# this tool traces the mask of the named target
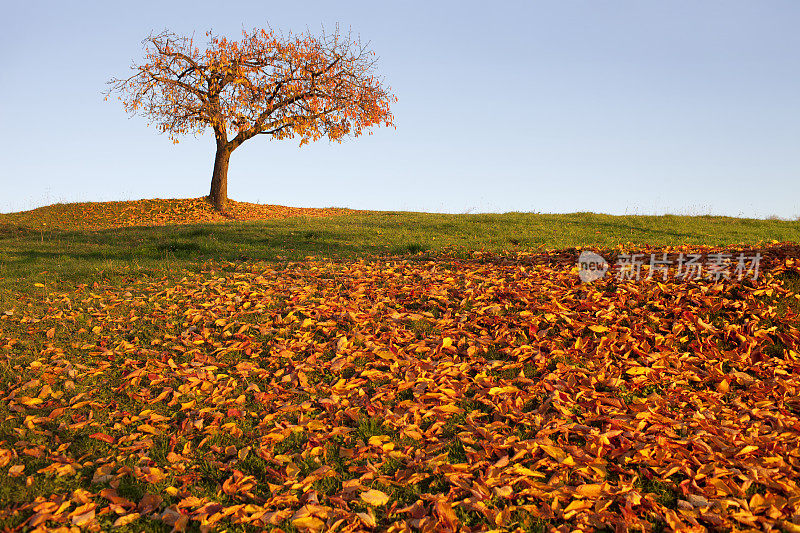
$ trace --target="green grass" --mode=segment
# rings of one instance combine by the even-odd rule
[[[7,222],[9,215],[0,216],[0,288],[18,285],[18,281],[48,283],[91,283],[98,280],[139,274],[161,276],[210,260],[283,262],[303,259],[310,255],[320,258],[341,259],[386,255],[425,256],[446,252],[458,255],[481,249],[488,251],[550,249],[592,246],[607,248],[626,243],[660,245],[702,244],[709,245],[752,244],[767,241],[800,241],[800,222],[705,216],[614,216],[588,213],[558,214],[509,213],[505,214],[459,215],[394,212],[374,212],[327,218],[295,218],[250,222],[217,223],[86,231],[66,231],[16,226]]]

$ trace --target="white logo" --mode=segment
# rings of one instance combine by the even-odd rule
[[[610,267],[608,263],[601,255],[588,251],[582,251],[578,259],[579,276],[582,282],[587,283],[604,277]]]
[[[655,253],[650,254],[649,268],[648,268],[646,255],[641,253],[631,254],[620,254],[616,257],[614,267],[616,281],[631,280],[639,281],[645,273],[648,280],[659,275],[663,281],[667,281],[671,266],[675,265],[674,278],[681,280],[710,280],[716,282],[735,279],[741,280],[750,274],[753,281],[758,279],[761,256],[760,252],[748,257],[742,252],[738,256],[725,252],[710,253],[703,263],[703,254],[688,254],[680,253],[672,260],[667,252],[663,252],[660,259]],[[578,259],[579,276],[582,282],[587,283],[603,278],[609,270],[609,263],[599,254],[589,251],[582,251]]]

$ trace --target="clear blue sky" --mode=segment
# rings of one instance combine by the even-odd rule
[[[207,29],[236,38],[243,29],[271,25],[275,30],[314,31],[339,23],[369,40],[380,58],[379,69],[400,100],[394,107],[397,129],[376,129],[375,134],[337,144],[324,141],[299,148],[296,141],[250,140],[231,156],[228,193],[232,199],[297,206],[455,212],[504,211],[713,214],[759,217],[800,216],[800,1],[569,1],[525,2],[417,1],[396,2],[354,1],[259,2],[6,2],[0,24],[0,212],[20,210],[55,202],[199,197],[208,194],[213,160],[213,136],[188,137],[175,145],[140,118],[128,119],[119,102],[102,100],[107,79],[126,75],[132,61],[142,56],[141,40],[154,29],[203,35]]]

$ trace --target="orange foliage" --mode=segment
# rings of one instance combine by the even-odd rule
[[[204,51],[196,46],[193,38],[179,36],[167,31],[145,38],[145,61],[132,67],[134,74],[126,79],[111,79],[109,93],[118,93],[128,112],[143,114],[176,141],[179,135],[202,132],[206,126],[212,127],[219,141],[230,142],[234,148],[257,134],[267,134],[279,139],[300,136],[301,144],[324,137],[337,141],[349,134],[359,136],[365,128],[375,125],[394,125],[389,106],[396,98],[373,73],[374,54],[362,44],[336,32],[318,37],[309,34],[280,36],[269,30],[255,29],[251,32],[243,31],[241,41],[233,41],[207,33],[209,41]]]
[[[4,410],[0,439],[0,464],[6,496],[0,502],[0,520],[9,530],[42,531],[74,527],[98,532],[131,523],[135,528],[212,531],[230,529],[320,531],[680,531],[797,531],[800,526],[800,318],[795,281],[800,278],[796,245],[761,247],[765,271],[757,281],[602,280],[581,285],[574,270],[575,251],[494,255],[476,252],[471,259],[323,261],[207,264],[176,278],[140,276],[118,284],[100,282],[64,290],[37,284],[0,309],[0,400]]]

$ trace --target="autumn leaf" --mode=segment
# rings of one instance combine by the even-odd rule
[[[783,529],[799,508],[797,446],[800,335],[791,275],[777,277],[788,261],[765,260],[765,277],[745,283],[663,280],[636,283],[576,285],[570,252],[516,252],[512,255],[480,254],[441,259],[325,260],[317,258],[279,264],[212,262],[167,278],[133,277],[61,290],[46,288],[37,294],[40,304],[19,294],[14,313],[0,315],[0,345],[9,366],[2,387],[6,439],[0,438],[0,458],[10,489],[21,495],[13,507],[30,529],[170,526],[175,530],[289,527],[304,531],[389,529],[398,522],[442,531],[508,529],[541,518],[556,528],[614,524],[647,531],[658,520],[671,529]],[[388,487],[418,486],[421,497],[397,503]],[[721,509],[726,495],[738,495],[744,506]],[[608,331],[587,335],[587,328],[600,319]],[[50,328],[71,332],[38,343]],[[678,247],[669,253],[690,253],[695,247]]]
[[[489,395],[497,395],[511,393],[518,392],[521,390],[514,386],[505,386],[503,387],[492,387],[489,391]]]
[[[131,523],[139,519],[141,515],[138,513],[131,513],[126,515],[121,516],[114,521],[113,527],[117,528],[118,527],[122,527]]]
[[[754,445],[747,445],[742,448],[736,455],[745,455],[758,450],[759,448],[758,446]]]
[[[790,533],[800,533],[800,524],[796,524],[788,521],[784,521],[782,522],[781,523],[781,527],[786,531]]]
[[[584,484],[576,487],[576,493],[582,496],[587,498],[596,499],[600,497],[603,492],[602,485],[598,484]]]
[[[562,463],[566,459],[567,455],[562,449],[557,447],[545,445],[538,446],[544,451],[551,457],[557,461]]]
[[[292,521],[292,525],[296,528],[300,530],[311,531],[320,531],[324,528],[325,524],[323,521],[316,517],[312,516],[304,516],[306,517],[297,518]]]
[[[389,501],[389,497],[381,491],[373,489],[361,493],[360,498],[366,503],[373,506],[383,506]]]
[[[26,406],[34,406],[39,405],[43,403],[43,400],[39,398],[21,397],[18,399],[18,403],[19,403]]]
[[[514,492],[513,488],[507,485],[502,487],[494,487],[494,493],[497,497],[504,498],[508,498],[512,496]]]
[[[369,528],[374,528],[377,524],[375,516],[370,512],[359,512],[355,514],[365,526]]]
[[[79,507],[70,514],[72,524],[76,526],[85,526],[95,518],[95,510],[97,503],[89,502]]]
[[[90,435],[89,434],[89,438],[100,440],[107,443],[112,444],[116,441],[114,438],[106,434],[102,433],[94,433]]]

